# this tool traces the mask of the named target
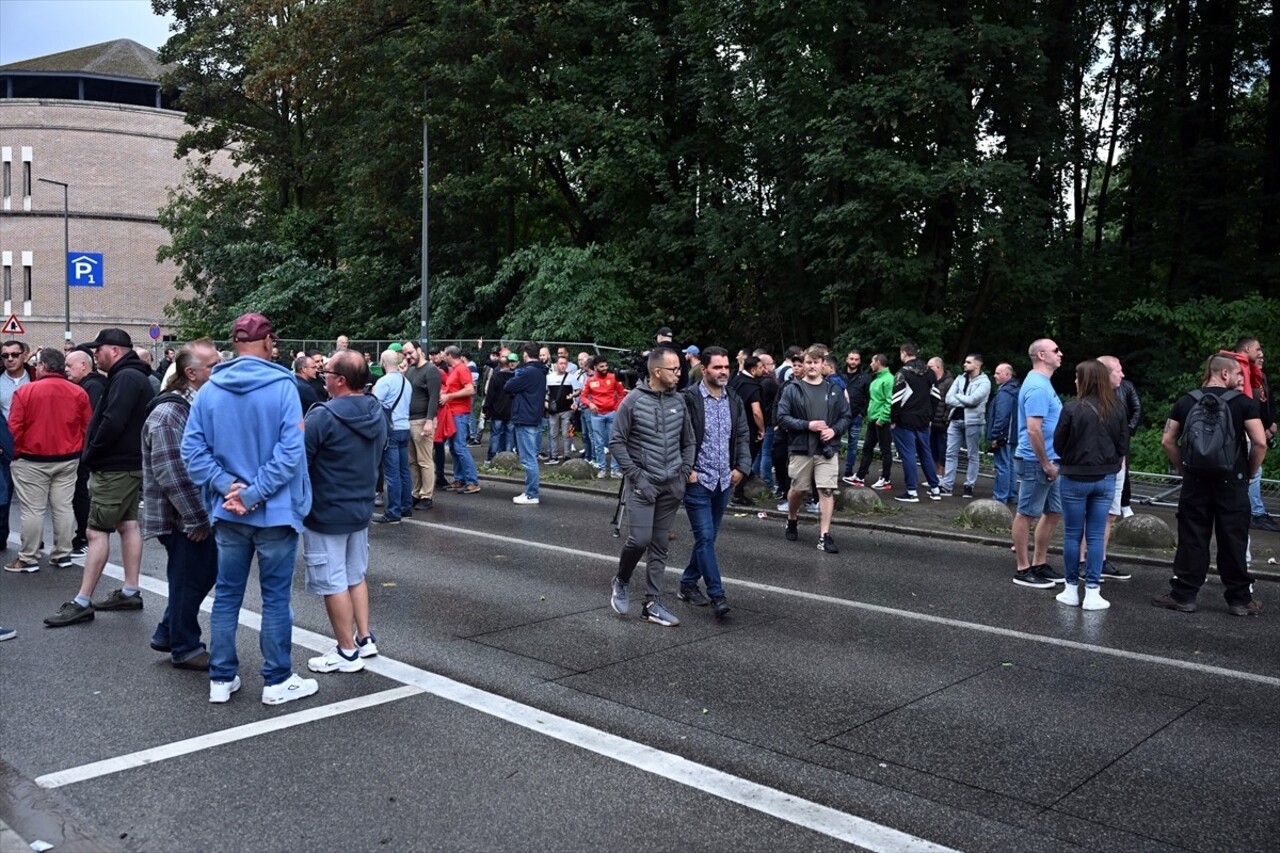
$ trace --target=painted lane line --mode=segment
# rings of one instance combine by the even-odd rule
[[[357,697],[231,728],[40,776],[35,781],[41,788],[52,789],[134,768],[140,767],[316,721],[419,695],[425,691],[416,686],[406,685],[377,693]]]
[[[733,578],[725,574],[724,579],[753,590],[950,627],[1125,659],[1280,687],[1280,678],[1240,670],[1086,643],[917,612],[864,602]],[[443,524],[407,519],[403,522],[449,533],[499,541],[505,544],[552,551],[617,564],[617,555],[606,555],[547,543],[517,542],[505,536],[479,531],[460,529]],[[665,572],[680,574],[683,570],[668,566]]]
[[[951,849],[903,832],[716,769],[480,689],[381,655],[366,660],[366,669],[406,686],[398,689],[433,695],[646,772],[778,819],[878,853],[951,853]],[[330,637],[294,626],[293,643],[315,650],[326,651],[334,644]],[[139,585],[148,592],[167,597],[167,583],[143,574]],[[261,615],[242,608],[239,623],[260,631]],[[123,577],[121,567],[109,563],[104,573],[116,579]],[[201,608],[209,611],[212,599],[206,599]],[[36,781],[48,788],[42,781],[61,774],[51,774]],[[95,774],[115,772],[122,767]]]

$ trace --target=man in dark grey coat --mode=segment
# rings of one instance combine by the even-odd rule
[[[611,607],[624,616],[629,610],[628,584],[641,557],[648,553],[645,599],[641,619],[671,628],[680,621],[660,603],[661,585],[666,566],[670,528],[695,463],[695,438],[685,399],[676,391],[680,377],[680,357],[675,350],[658,346],[648,355],[648,378],[640,381],[619,406],[609,440],[609,449],[624,478],[622,493],[629,515],[629,535],[620,557],[618,572],[612,583]]]

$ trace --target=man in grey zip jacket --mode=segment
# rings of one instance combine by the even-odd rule
[[[944,474],[941,484],[942,495],[950,495],[954,487],[957,474],[960,448],[962,443],[967,447],[968,459],[963,496],[972,499],[979,470],[979,446],[986,420],[986,404],[991,392],[991,381],[983,372],[983,359],[980,354],[972,353],[964,360],[964,373],[953,381],[945,395],[945,401],[948,411],[947,444]]]
[[[695,437],[685,398],[676,391],[680,377],[680,358],[675,350],[657,346],[648,357],[648,378],[639,382],[618,407],[609,441],[609,449],[623,476],[622,496],[629,514],[628,537],[620,556],[618,572],[612,582],[611,607],[624,616],[629,610],[629,581],[641,557],[648,554],[645,598],[641,615],[642,620],[669,627],[678,626],[679,620],[660,603],[661,586],[665,570],[671,524],[684,495],[695,461]]]

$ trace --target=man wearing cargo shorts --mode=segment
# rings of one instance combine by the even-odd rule
[[[155,394],[150,380],[151,370],[134,352],[130,336],[120,328],[102,329],[87,347],[93,349],[96,366],[107,374],[107,390],[90,421],[81,462],[90,469],[90,505],[87,534],[89,542],[79,593],[44,622],[51,627],[60,627],[93,620],[96,611],[118,610],[141,611],[144,605],[138,588],[142,545],[138,511],[142,478],[142,431],[147,415],[147,406]],[[108,558],[111,531],[119,532],[125,579],[123,586],[96,603],[91,600]]]

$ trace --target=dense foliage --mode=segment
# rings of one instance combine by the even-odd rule
[[[815,340],[891,351],[908,335],[953,362],[974,349],[1026,369],[1025,346],[1038,335],[1054,335],[1072,362],[1108,351],[1121,357],[1156,411],[1196,372],[1196,362],[1246,329],[1276,344],[1280,279],[1280,19],[1260,0],[558,0],[152,0],[178,24],[162,51],[193,126],[182,151],[235,150],[244,172],[230,183],[197,168],[163,213],[184,292],[173,310],[188,332],[225,328],[229,317],[251,305],[279,314],[290,336],[417,334],[423,118],[430,130],[432,336],[565,338],[634,346],[663,323],[696,343],[784,345]]]

